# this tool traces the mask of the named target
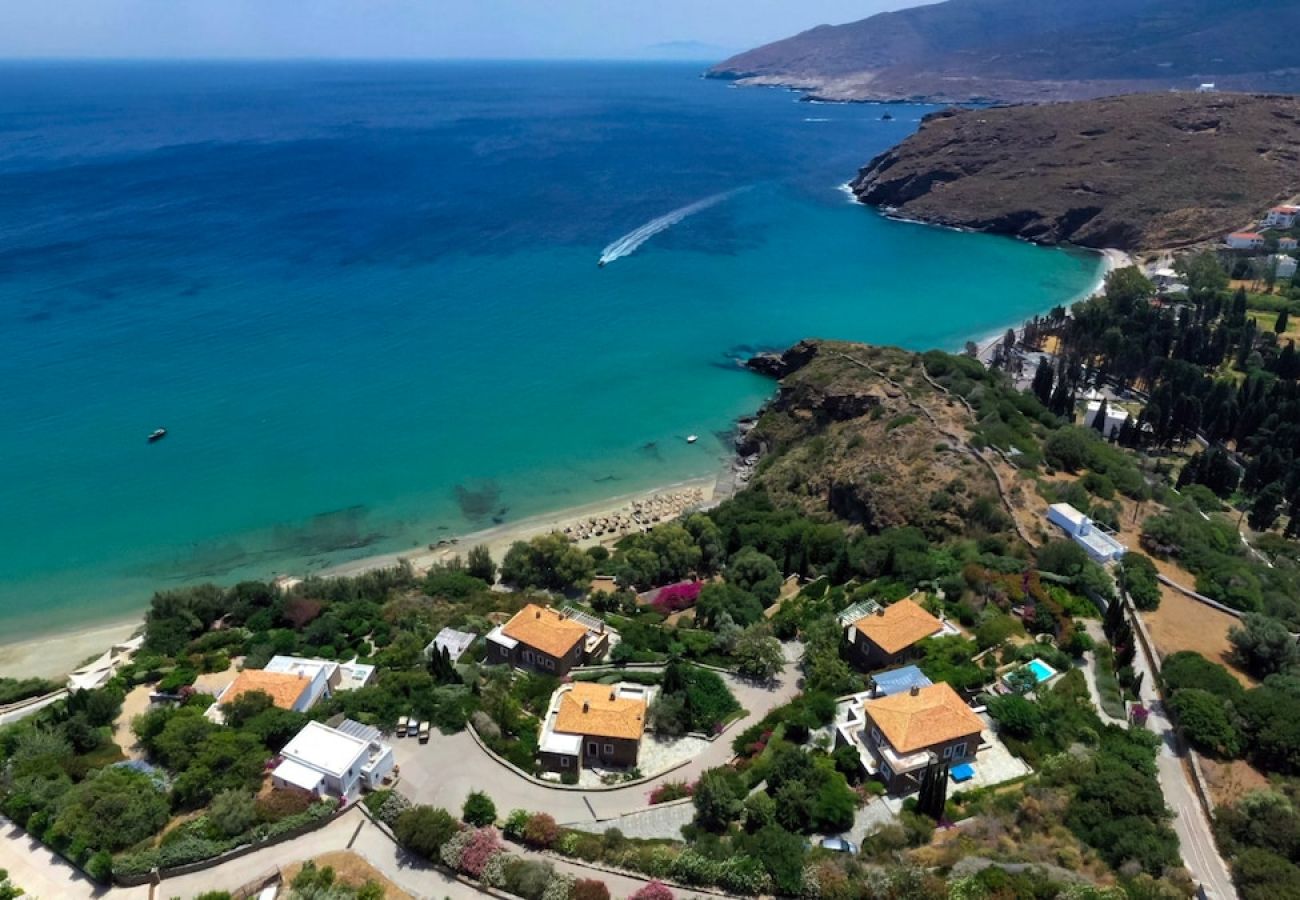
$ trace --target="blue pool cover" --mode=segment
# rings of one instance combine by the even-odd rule
[[[967,781],[974,777],[975,771],[972,765],[968,764],[962,764],[951,768],[950,773],[953,780],[959,783]]]

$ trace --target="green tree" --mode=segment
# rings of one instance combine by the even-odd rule
[[[750,626],[737,640],[732,656],[736,663],[738,672],[741,676],[763,682],[769,682],[782,671],[785,662],[781,644],[762,626]]]
[[[742,844],[745,854],[762,861],[772,879],[774,888],[778,894],[786,896],[799,896],[803,887],[803,872],[806,854],[803,838],[774,824],[769,824],[748,837]]]
[[[724,574],[726,581],[755,596],[765,606],[769,605],[779,596],[782,580],[782,576],[775,562],[772,558],[752,547],[745,547],[734,555]]]
[[[478,545],[468,550],[466,570],[469,575],[490,585],[495,582],[497,569],[496,565],[486,545]]]
[[[244,833],[256,824],[258,817],[255,800],[251,794],[240,790],[225,790],[215,796],[209,806],[206,817],[220,837],[233,837]]]
[[[1241,736],[1229,718],[1223,699],[1202,689],[1190,688],[1175,692],[1169,702],[1170,707],[1188,740],[1199,749],[1216,756],[1232,758],[1239,754]]]
[[[1264,487],[1256,496],[1253,502],[1249,513],[1248,522],[1251,528],[1256,531],[1267,531],[1275,524],[1281,512],[1281,505],[1284,498],[1284,488],[1280,482],[1272,482]]]
[[[1229,629],[1228,638],[1234,649],[1234,654],[1247,671],[1259,678],[1285,671],[1300,661],[1300,648],[1282,621],[1257,613],[1247,613],[1242,620],[1242,626]]]
[[[427,860],[438,860],[442,845],[460,829],[460,824],[446,810],[425,805],[419,805],[406,810],[398,818],[393,831],[401,845]]]
[[[1043,716],[1038,705],[1022,696],[1013,694],[1008,696],[992,698],[988,703],[988,711],[998,724],[1000,729],[1013,737],[1023,740],[1031,739],[1043,727]]]
[[[15,900],[24,894],[24,891],[18,887],[9,879],[8,873],[5,869],[0,869],[0,900]]]
[[[116,851],[124,849],[157,833],[170,818],[167,798],[149,777],[125,768],[108,768],[100,770],[68,792],[59,804],[60,811],[54,825],[56,831],[89,848]]]
[[[594,575],[595,564],[591,557],[575,546],[561,533],[552,533],[535,537],[528,542],[518,541],[511,546],[502,563],[500,573],[502,582],[524,588],[532,587],[563,591],[586,586]]]
[[[468,796],[463,806],[462,817],[465,822],[478,827],[490,825],[496,821],[497,813],[494,803],[488,795],[481,791],[473,791]]]
[[[692,799],[696,812],[696,824],[709,831],[723,831],[734,820],[738,818],[742,810],[744,795],[744,787],[735,771],[726,767],[709,769],[701,775]]]
[[[1282,334],[1286,332],[1288,326],[1289,314],[1289,308],[1284,307],[1279,313],[1275,321],[1273,329],[1276,334]]]
[[[1234,879],[1241,892],[1243,900],[1293,900],[1300,895],[1295,887],[1300,884],[1300,867],[1280,856],[1267,850],[1251,847],[1237,855],[1232,864]]]

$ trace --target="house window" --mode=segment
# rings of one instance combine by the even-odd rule
[[[561,767],[566,769],[570,767],[571,761],[570,757],[566,755],[561,757]]]
[[[943,756],[945,759],[952,758],[954,750],[954,746],[948,746],[943,752]]]
[[[614,752],[614,748],[612,744],[606,743],[604,746],[604,751],[606,756],[612,756]]]
[[[530,650],[524,650],[522,656],[525,663],[532,664],[534,660],[534,653]]]
[[[877,745],[881,743],[881,737],[880,733],[877,728],[873,726],[871,729],[871,738],[873,743]]]
[[[962,742],[955,745],[951,748],[952,754],[952,758],[957,759],[965,758],[967,747],[966,742]]]
[[[597,756],[599,749],[598,743],[594,741],[590,741],[588,745],[588,754],[591,756]]]
[[[881,763],[881,774],[883,775],[886,782],[892,781],[894,777],[894,773],[888,764]]]
[[[555,660],[548,658],[544,660],[545,666],[548,669],[555,670]]]

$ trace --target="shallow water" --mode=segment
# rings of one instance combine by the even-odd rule
[[[872,106],[808,106],[787,92],[732,89],[677,64],[7,64],[0,69],[0,626],[8,638],[138,611],[156,587],[301,571],[716,470],[727,449],[721,433],[769,394],[772,385],[737,368],[736,358],[812,335],[951,349],[1077,295],[1098,277],[1096,257],[890,221],[849,202],[840,187],[865,162],[913,129],[926,107],[898,107],[890,123]],[[625,254],[598,268],[600,255],[615,244]],[[161,425],[171,433],[153,446],[144,437]]]

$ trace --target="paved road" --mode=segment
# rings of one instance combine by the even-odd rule
[[[639,785],[607,791],[560,790],[539,785],[509,770],[482,751],[466,731],[452,735],[434,734],[427,745],[398,740],[395,745],[396,762],[401,766],[401,791],[415,802],[439,806],[458,813],[470,791],[483,790],[491,796],[502,816],[514,808],[548,812],[563,824],[606,822],[645,808],[652,789],[665,781],[694,781],[703,771],[726,763],[734,756],[730,744],[735,735],[799,693],[797,660],[803,648],[793,643],[785,645],[787,665],[774,686],[755,685],[730,676],[723,676],[748,715],[684,767]]]
[[[1186,750],[1182,747],[1157,691],[1156,664],[1148,655],[1143,642],[1139,641],[1140,652],[1136,655],[1133,663],[1135,671],[1142,674],[1142,702],[1151,712],[1146,725],[1161,741],[1157,757],[1158,779],[1167,802],[1175,815],[1173,825],[1178,837],[1182,857],[1193,878],[1203,886],[1211,900],[1235,900],[1238,896],[1227,865],[1218,851],[1209,821],[1204,812],[1184,765]]]
[[[606,792],[564,791],[543,787],[519,776],[489,758],[467,734],[435,735],[428,745],[399,741],[396,746],[403,776],[403,790],[417,802],[439,804],[457,813],[471,790],[487,790],[503,816],[513,807],[549,812],[562,822],[616,824],[617,817],[646,808],[652,787],[665,780],[694,780],[701,772],[731,759],[731,737],[798,693],[797,660],[803,649],[794,643],[785,646],[788,663],[773,686],[758,686],[727,676],[730,687],[749,714],[686,766],[645,784]],[[480,898],[483,894],[404,852],[357,810],[344,815],[323,828],[293,840],[243,856],[218,867],[165,881],[157,896],[189,897],[211,890],[233,890],[283,866],[336,850],[353,849],[405,890],[418,897]],[[103,889],[7,820],[0,819],[0,866],[34,898],[80,900],[148,900],[148,887]],[[645,884],[636,878],[597,872],[571,862],[553,861],[557,868],[580,878],[596,878],[607,883],[615,897],[626,897]],[[680,897],[702,896],[677,892]]]

